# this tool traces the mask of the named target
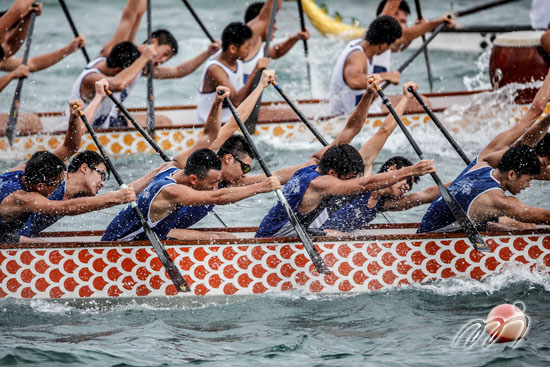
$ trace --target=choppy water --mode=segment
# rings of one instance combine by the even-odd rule
[[[174,366],[188,363],[206,365],[282,365],[318,366],[363,365],[381,366],[422,365],[529,366],[550,364],[549,276],[511,269],[480,282],[460,279],[365,294],[322,296],[292,292],[251,297],[203,298],[199,297],[61,302],[0,299],[0,365],[83,366]],[[525,339],[513,350],[510,345],[476,346],[469,350],[452,346],[454,335],[470,320],[485,317],[495,305],[518,301],[524,302],[531,326]],[[451,109],[442,120],[450,126],[470,123],[454,136],[471,158],[498,132],[514,123],[508,107],[509,92],[478,97],[470,107]],[[22,111],[63,110],[71,85],[83,65],[83,55],[74,54],[58,65],[29,79],[23,93]],[[432,50],[431,55],[437,90],[484,89],[489,84],[486,74],[488,54]],[[178,37],[181,51],[170,64],[176,64],[202,51],[208,43],[179,0],[158,0],[153,2],[154,27],[167,27]],[[90,55],[94,55],[113,32],[125,2],[91,1],[67,1],[79,28],[88,38]],[[426,156],[435,158],[441,179],[451,179],[463,168],[463,163],[433,126],[413,131]],[[37,20],[33,51],[44,52],[69,41],[68,28],[55,0],[44,1],[44,15]],[[345,42],[323,39],[312,29],[311,52],[316,97],[325,97],[333,63]],[[303,161],[320,146],[306,137],[295,145],[276,140],[259,141],[259,147],[272,169]],[[310,97],[299,45],[285,58],[273,62],[285,91],[298,99]],[[215,36],[230,21],[240,19],[247,1],[190,1]],[[256,225],[274,201],[274,196],[266,194],[215,210],[230,225]],[[181,80],[155,82],[156,105],[193,104],[200,72]],[[529,1],[524,0],[477,17],[463,18],[462,24],[528,24]],[[63,219],[51,230],[103,229],[120,208],[111,208],[97,213]],[[331,12],[338,10],[345,17],[356,16],[366,25],[370,22],[377,1],[326,0]],[[161,162],[157,156],[138,155],[114,160],[124,178],[129,182]],[[295,3],[284,2],[279,21],[278,41],[298,29]],[[397,131],[390,139],[377,162],[381,163],[394,154],[415,157],[403,135]],[[533,205],[548,207],[548,187],[537,182],[518,197]],[[403,78],[416,80],[427,90],[424,64],[419,60],[410,66]],[[425,15],[432,17],[450,9],[447,1],[422,1]],[[407,212],[390,214],[392,220],[399,222],[418,221],[426,208],[422,207]],[[129,100],[131,106],[144,106],[146,84],[142,80]],[[0,111],[8,112],[14,87],[10,86],[1,94]],[[454,9],[462,9],[480,2],[473,0],[456,1]],[[393,65],[398,65],[413,52],[409,50],[394,57]],[[206,218],[200,226],[218,226],[214,219]],[[12,166],[17,162],[0,161],[0,171]],[[267,92],[264,100],[280,99],[272,90]],[[358,146],[371,133],[363,132],[355,141]],[[419,188],[431,185],[430,178],[423,178]],[[112,190],[117,186],[113,179],[104,190]],[[145,39],[143,23],[137,39]],[[0,0],[0,8],[6,8],[11,2]]]

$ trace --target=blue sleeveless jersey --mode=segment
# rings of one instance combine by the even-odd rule
[[[24,185],[21,179],[24,174],[24,171],[14,171],[12,172],[8,172],[0,175],[0,203],[9,195],[14,192],[22,190],[24,191],[28,191]],[[19,236],[15,232],[22,227],[27,220],[31,213],[23,215],[16,219],[6,224],[0,216],[0,242],[18,242]]]
[[[23,236],[30,237],[34,237],[45,229],[52,225],[59,220],[65,216],[61,215],[48,215],[33,213],[32,214],[25,224],[18,232],[18,234]],[[60,201],[64,199],[65,194],[66,180],[48,197],[49,200],[53,200]]]
[[[178,170],[178,168],[172,167],[157,174],[146,188],[137,196],[136,201],[139,209],[146,219],[149,225],[158,236],[162,240],[166,239],[168,233],[173,226],[174,222],[177,218],[178,210],[175,210],[164,218],[156,222],[152,222],[149,216],[150,205],[162,189],[168,186],[177,184],[170,176]],[[117,241],[146,240],[147,237],[143,230],[141,223],[133,208],[129,204],[113,219],[107,228],[101,240],[104,241]]]
[[[181,208],[178,212],[177,218],[173,225],[173,228],[186,229],[192,226],[204,218],[208,213],[214,209],[215,205],[202,205],[200,206],[185,206]],[[221,182],[218,187],[218,189],[226,188],[228,184]]]
[[[368,203],[371,193],[358,195],[358,198],[343,206],[330,215],[327,221],[323,224],[322,229],[331,229],[345,232],[349,232],[363,227],[373,220],[383,207],[384,203],[384,199],[379,199],[376,205],[372,208],[368,208]]]
[[[462,174],[455,180],[448,189],[468,216],[470,216],[469,211],[471,204],[481,195],[491,190],[502,190],[497,180],[492,177],[493,168],[489,167],[483,167],[478,169]],[[425,214],[418,229],[417,233],[440,232],[449,232],[462,230],[460,226],[446,204],[440,194],[432,203]],[[482,229],[488,220],[481,223],[473,223],[477,226]]]
[[[316,171],[317,165],[312,165],[301,169],[295,172],[291,179],[284,185],[282,192],[291,207],[297,215],[296,211],[311,181],[322,175]],[[293,230],[290,225],[285,209],[279,200],[263,219],[254,237],[265,237],[288,236],[292,234]]]

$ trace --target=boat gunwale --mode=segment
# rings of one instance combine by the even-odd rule
[[[376,241],[432,240],[436,239],[443,240],[464,238],[467,243],[466,236],[462,233],[399,233],[395,234],[364,234],[341,238],[325,236],[317,236],[312,239],[316,243],[342,243]],[[104,248],[137,247],[150,246],[149,241],[126,241],[52,242],[33,242],[10,244],[0,244],[0,250],[52,249],[85,248]],[[184,246],[249,245],[253,244],[258,245],[300,243],[299,237],[275,237],[271,238],[248,238],[201,240],[167,240],[161,241],[167,246]],[[494,237],[519,236],[537,236],[546,234],[550,235],[550,228],[529,229],[508,231],[497,231],[481,232],[482,236],[487,238]],[[39,238],[72,237],[84,236],[85,237],[102,235],[104,231],[68,231],[66,232],[49,232],[42,234]],[[401,229],[418,227],[418,223],[405,223],[401,224],[376,224],[363,228],[363,230],[380,229]],[[194,230],[224,232],[248,232],[255,231],[257,227],[234,227],[232,228],[198,228]]]
[[[443,97],[465,96],[477,94],[490,91],[491,90],[478,90],[474,91],[460,91],[437,93],[423,93],[422,95],[429,98],[436,97]],[[194,123],[189,124],[182,124],[155,128],[156,131],[161,131],[196,128],[202,128],[205,124]],[[155,111],[171,111],[196,109],[196,105],[174,105],[172,106],[163,106],[155,107]],[[18,134],[17,137],[49,136],[62,135],[66,134],[66,130],[56,130],[49,132],[42,132],[22,134]],[[113,133],[136,132],[135,128],[131,127],[120,127],[116,128],[112,128],[96,129],[96,133]],[[275,121],[259,120],[257,125],[274,124],[285,124],[291,122],[300,122],[298,116],[282,121]],[[296,101],[300,104],[311,104],[328,103],[328,99],[307,99]],[[62,116],[66,113],[59,110],[55,112],[35,112],[40,117],[51,117]],[[262,106],[273,106],[286,105],[286,101],[271,101],[267,102],[262,102]],[[368,118],[386,117],[390,112],[381,112],[379,113],[368,114]],[[324,121],[339,117],[338,115],[330,115],[318,118],[317,121]],[[139,107],[137,108],[127,108],[131,112],[146,112],[146,108]],[[446,108],[435,108],[431,110],[436,113],[443,112]],[[404,115],[417,115],[417,112],[404,113]]]

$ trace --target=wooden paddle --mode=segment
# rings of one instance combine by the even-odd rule
[[[178,292],[187,292],[191,290],[182,275],[156,234],[150,227],[145,218],[139,209],[136,202],[132,201],[130,205],[138,217],[146,235],[150,242],[158,257]],[[125,188],[126,186],[118,172],[108,156],[83,112],[79,110],[80,117],[93,139],[95,144],[103,157],[107,165],[121,188]],[[72,108],[77,109],[76,105]]]
[[[19,114],[20,100],[23,83],[26,78],[20,77],[18,81],[12,102],[10,110],[9,118],[6,129],[6,134],[10,147],[13,146],[13,142],[16,129],[17,122]],[[27,64],[28,60],[36,16],[36,11],[33,9],[31,12],[29,27],[26,42],[22,64],[25,65]]]
[[[443,23],[436,27],[432,33],[420,47],[420,48],[415,51],[397,70],[402,73],[408,66],[427,46],[435,37],[439,33],[445,28],[447,24]],[[383,90],[388,87],[390,83],[386,82],[382,83],[381,88]]]
[[[153,61],[149,60],[147,68],[148,72],[147,79],[147,130],[150,135],[154,136],[155,128],[155,115],[154,102],[153,79]],[[152,25],[151,4],[151,0],[147,0],[147,32],[148,36],[147,43],[150,44],[152,43]]]
[[[279,189],[275,191],[278,198],[285,210],[291,224],[295,230],[317,271],[321,274],[330,274],[330,271],[314,245],[311,239],[308,235],[291,208],[281,190]],[[227,96],[224,101],[231,111],[240,129],[255,155],[262,169],[267,177],[271,177],[272,175],[255,145],[248,131],[243,123],[230,99]]]
[[[410,86],[407,90],[414,96],[438,128],[449,142],[455,150],[468,166],[471,162],[471,161],[458,144],[450,134],[443,124],[440,121],[430,108],[426,105],[424,101],[418,93]]]
[[[184,4],[188,9],[194,18],[195,20],[201,28],[208,38],[209,38],[210,42],[215,42],[214,38],[211,35],[204,25],[187,0],[182,0]]]
[[[273,3],[267,35],[266,41],[265,42],[264,53],[263,57],[266,58],[269,56],[269,52],[270,44],[273,32],[274,23],[277,10],[278,1],[276,0]],[[259,111],[261,104],[262,95],[261,94],[255,105],[253,110],[244,124],[247,129],[248,133],[254,133],[255,129],[258,119],[259,115]],[[251,91],[255,89],[260,82],[261,76],[263,69],[257,72],[252,86]]]
[[[303,39],[303,45],[305,57],[307,73],[310,90],[310,95],[312,96],[313,94],[313,90],[311,72],[310,64],[308,54],[309,54],[308,49],[308,45],[307,40]],[[302,0],[297,0],[298,11],[299,15],[301,31],[304,32],[306,31],[305,25],[304,10],[303,12]]]
[[[436,173],[430,173],[430,174],[438,187],[440,194],[452,213],[455,217],[473,246],[477,251],[490,251],[477,230],[462,208],[453,196],[449,192]],[[423,153],[406,127],[403,123],[390,102],[378,85],[375,85],[377,91],[383,102],[391,113],[420,159],[425,159]]]
[[[422,53],[424,53],[427,70],[428,80],[429,80],[430,92],[434,91],[433,90],[433,79],[430,61],[428,50],[427,46]],[[415,0],[415,4],[417,12],[417,17],[419,21],[422,20],[422,14],[421,9],[420,0]],[[420,37],[422,37],[422,42],[425,43],[426,39],[425,35],[424,34]]]
[[[145,139],[150,145],[160,156],[165,162],[169,162],[171,160],[155,141],[153,137],[146,132],[136,121],[127,110],[123,104],[119,101],[115,97],[110,90],[106,89],[106,94],[117,107],[125,116],[132,124]],[[224,221],[212,210],[211,212],[215,217],[224,227],[228,227]]]
[[[79,34],[73,21],[69,11],[66,5],[64,0],[58,0],[61,7],[68,21],[73,33],[74,37],[78,37],[80,35]],[[90,61],[90,59],[87,53],[85,46],[84,45],[81,49],[81,50],[85,58],[87,65]]]

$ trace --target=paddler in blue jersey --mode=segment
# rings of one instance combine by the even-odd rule
[[[72,111],[69,121],[69,127],[63,143],[53,152],[41,151],[37,152],[27,161],[0,176],[0,242],[18,242],[26,240],[17,233],[33,213],[52,215],[76,215],[125,203],[135,200],[135,194],[132,188],[122,189],[99,196],[77,198],[69,200],[51,200],[47,198],[64,182],[66,171],[65,161],[71,157],[79,148],[84,127],[79,118],[78,111],[83,109],[84,103],[79,100],[69,102]],[[85,114],[93,116],[95,106],[99,103],[99,97],[90,104]]]

